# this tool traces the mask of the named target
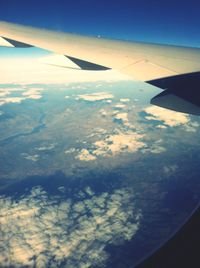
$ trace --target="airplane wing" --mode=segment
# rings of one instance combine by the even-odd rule
[[[96,37],[90,37],[73,34],[57,32],[25,26],[4,22],[0,22],[0,45],[15,47],[29,47],[34,46],[48,50],[64,56],[73,62],[78,69],[99,71],[111,69],[115,69],[134,78],[148,83],[166,90],[151,100],[151,103],[167,108],[184,112],[195,114],[200,114],[200,96],[199,92],[200,78],[200,49],[175,46],[152,44],[108,39]]]

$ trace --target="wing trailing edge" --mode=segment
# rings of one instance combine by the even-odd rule
[[[8,46],[18,48],[26,48],[33,47],[32,45],[21,42],[8,38],[1,36],[1,39],[5,40],[4,41],[4,43],[2,43],[2,46]]]

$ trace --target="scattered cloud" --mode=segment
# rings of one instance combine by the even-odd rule
[[[45,89],[42,88],[32,88],[22,93],[22,95],[26,97],[28,99],[34,99],[36,100],[42,98],[41,91]]]
[[[128,128],[131,129],[135,128],[135,126],[129,122],[128,115],[128,113],[122,113],[118,111],[115,111],[112,113],[114,121],[116,121],[122,124],[123,126]]]
[[[190,119],[188,115],[170,110],[155,106],[149,106],[144,110],[148,115],[144,117],[148,120],[154,120],[163,121],[163,122],[166,126],[173,127],[186,124],[190,121]]]
[[[9,96],[13,93],[20,93],[26,89],[22,87],[3,87],[5,88],[0,88],[0,105],[2,105],[10,103],[21,103],[24,99],[25,101],[25,97],[23,95],[19,96],[15,97],[17,96]]]
[[[56,145],[55,143],[51,143],[51,144],[45,146],[44,144],[44,146],[36,147],[35,148],[36,150],[41,151],[48,151],[53,149],[57,146]]]
[[[195,122],[191,122],[190,125],[191,127],[195,127],[195,128],[199,127],[199,123],[194,121]]]
[[[148,120],[162,121],[163,123],[156,126],[156,128],[164,129],[168,127],[171,127],[184,126],[185,131],[190,132],[196,132],[198,127],[199,127],[199,123],[191,120],[191,119],[189,115],[174,111],[155,106],[148,106],[144,111],[148,114],[144,117]]]
[[[119,103],[115,105],[114,108],[118,109],[122,109],[126,108],[126,105],[124,104]]]
[[[83,99],[81,100],[89,101],[91,102],[104,100],[111,99],[114,97],[113,94],[105,92],[98,92],[96,93],[86,94],[78,95],[78,99]]]
[[[192,124],[192,122],[188,123],[190,124],[185,125],[185,130],[188,132],[196,132],[198,127],[198,123],[196,124]],[[196,123],[195,121],[194,123]]]
[[[112,100],[105,100],[106,103],[112,103]]]
[[[166,150],[167,149],[162,146],[155,144],[157,145],[154,145],[148,149],[148,151],[154,154],[158,154],[162,153],[166,151]]]
[[[128,131],[124,133],[119,131],[117,134],[107,136],[104,140],[100,140],[95,142],[94,145],[96,148],[92,153],[96,156],[107,156],[105,157],[113,156],[117,155],[123,152],[125,153],[128,152],[135,152],[144,147],[146,145],[141,140],[143,137],[143,135],[136,132],[130,131]]]
[[[38,161],[40,156],[38,154],[30,155],[26,153],[22,153],[22,156],[27,160],[34,161],[32,162],[37,162]]]
[[[164,125],[157,125],[156,128],[165,129],[168,127]]]
[[[95,194],[89,186],[88,185],[85,189],[85,193],[90,196],[93,196]]]
[[[30,95],[26,98],[31,99],[35,99],[35,100],[43,98],[42,97],[42,95]]]
[[[95,87],[97,88],[102,87],[103,87],[103,84],[97,84]]]
[[[0,97],[4,97],[10,94],[8,91],[4,91],[0,90]]]
[[[62,265],[69,268],[75,267],[79,268],[86,267],[97,267],[105,265],[109,255],[106,249],[107,244],[118,245],[122,244],[126,241],[132,239],[140,227],[141,211],[134,206],[133,195],[133,191],[124,188],[116,190],[111,193],[105,192],[97,195],[88,187],[79,193],[79,199],[75,200],[71,199],[62,199],[58,195],[51,197],[40,187],[36,187],[28,194],[22,196],[16,201],[8,197],[1,196],[0,201],[1,210],[0,213],[0,225],[2,238],[0,242],[1,249],[0,262],[2,267],[47,267],[59,267]],[[65,189],[62,185],[59,190],[64,193]]]
[[[72,154],[76,152],[77,150],[75,148],[71,148],[67,150],[65,150],[65,154]]]
[[[30,89],[29,89],[22,93],[23,96],[38,95],[42,92],[41,91],[45,90],[42,88],[32,88]]]
[[[96,157],[92,154],[86,149],[82,149],[76,157],[76,159],[77,159],[81,161],[91,161],[96,160]]]
[[[104,135],[108,132],[104,129],[99,127],[100,128],[95,128],[93,132],[92,134],[91,132],[91,134],[87,136],[89,138],[97,136],[101,136],[101,138],[103,134]]]
[[[119,113],[119,110],[114,110],[112,113],[112,115],[115,115]]]
[[[128,123],[128,113],[117,113],[114,117],[115,120],[117,120],[121,121],[124,125]]]
[[[104,117],[106,117],[108,114],[106,110],[104,109],[102,109],[98,112]]]
[[[128,98],[121,98],[120,101],[123,102],[129,102],[131,100]]]
[[[0,92],[2,93],[7,92],[9,94],[13,92],[18,92],[23,91],[26,89],[22,86],[23,87],[16,87],[12,86],[14,87],[8,87],[0,88]]]
[[[102,134],[106,134],[106,130],[102,128],[98,127],[99,128],[95,128],[95,131],[97,135]]]
[[[64,186],[60,186],[59,188],[58,186],[58,189],[60,192],[65,193],[65,187]]]
[[[120,123],[120,127],[109,133],[105,130],[100,128],[101,132],[95,129],[92,134],[88,135],[88,138],[95,138],[96,140],[91,142],[87,142],[88,146],[81,150],[75,158],[81,161],[93,161],[101,157],[111,157],[116,156],[122,153],[133,153],[148,146],[142,140],[145,135],[139,133],[135,130],[135,126],[129,122],[128,113],[120,111],[121,109],[125,107],[124,103],[119,103],[113,106],[114,110],[111,113],[102,108],[99,112],[103,117],[110,115],[114,123]],[[151,151],[153,153],[159,153],[165,149],[157,146],[156,148],[152,148]],[[96,98],[96,95],[91,94],[91,95],[80,95],[90,99],[91,96]],[[128,102],[130,100],[126,98],[124,102]],[[120,110],[116,110],[116,108]]]
[[[24,99],[25,101],[25,98],[19,97],[8,97],[4,98],[0,98],[0,105],[2,105],[10,103],[21,103]]]
[[[41,88],[35,88],[27,89],[26,87],[22,86],[21,88],[19,87],[13,87],[0,89],[0,105],[2,105],[10,103],[18,103],[18,104],[27,99],[32,99],[36,100],[42,98],[41,91],[45,89]],[[20,96],[10,96],[14,91],[14,93],[16,92],[20,94]],[[8,96],[9,94],[9,98]]]
[[[149,152],[153,154],[158,154],[166,152],[166,148],[162,145],[163,141],[164,140],[160,139],[154,142],[151,142],[151,144],[142,149],[142,153],[149,153]]]

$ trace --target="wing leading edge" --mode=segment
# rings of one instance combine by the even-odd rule
[[[74,34],[62,33],[4,22],[0,22],[0,36],[8,46],[17,47],[29,47],[33,46],[45,49],[65,56],[78,66],[80,69],[100,71],[111,69],[116,69],[123,73],[132,77],[159,87],[165,90],[165,94],[162,93],[152,99],[152,103],[160,106],[189,113],[200,114],[200,101],[198,95],[198,90],[200,82],[200,49],[165,45],[152,44],[114,40],[83,36]]]

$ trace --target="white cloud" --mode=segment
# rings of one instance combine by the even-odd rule
[[[35,100],[43,98],[41,97],[43,96],[38,94],[36,95],[31,95],[27,96],[27,99],[35,99]]]
[[[38,88],[40,87],[36,88],[33,88],[29,89],[22,93],[23,97],[24,96],[39,95],[38,94],[40,95],[41,91],[45,90],[42,88]]]
[[[27,90],[21,94],[24,96],[28,99],[34,99],[36,100],[42,98],[41,91],[45,89],[42,88],[32,88],[28,90]]]
[[[114,133],[114,134],[106,135],[106,131],[105,130],[100,128],[101,129],[96,129],[96,131],[92,134],[87,137],[101,136],[101,140],[96,140],[96,141],[90,144],[90,151],[86,149],[87,148],[81,150],[75,158],[81,161],[92,161],[96,160],[99,156],[106,157],[111,157],[116,156],[122,153],[133,153],[146,146],[146,144],[142,141],[140,140],[145,136],[142,134],[140,134],[135,131],[131,130],[126,131],[124,132],[120,130],[116,129]],[[102,139],[102,135],[103,133],[103,137]]]
[[[109,257],[105,247],[109,244],[122,244],[124,241],[132,239],[138,230],[140,225],[141,214],[140,210],[135,208],[133,200],[133,191],[124,188],[119,190],[116,190],[109,194],[105,192],[99,195],[95,195],[93,191],[88,187],[83,191],[79,193],[81,200],[77,201],[71,199],[61,200],[58,195],[51,198],[40,186],[32,189],[31,193],[21,197],[17,202],[8,197],[1,197],[0,202],[1,209],[0,214],[0,222],[2,239],[0,241],[0,245],[2,249],[0,257],[0,262],[3,267],[20,267],[24,266],[33,267],[58,267],[64,263],[64,267],[76,267],[78,268],[104,265]],[[64,191],[63,185],[59,190]]]
[[[160,124],[155,128],[165,129],[167,127],[172,127],[183,126],[186,132],[196,132],[198,127],[199,127],[199,123],[191,120],[190,116],[189,115],[162,108],[155,106],[149,106],[144,110],[148,115],[144,117],[148,120],[153,120],[162,121],[164,125]]]
[[[143,138],[143,135],[136,132],[130,131],[128,131],[124,133],[119,131],[117,134],[107,136],[104,140],[100,140],[95,142],[94,145],[96,148],[92,153],[97,156],[107,156],[105,157],[113,156],[117,155],[123,152],[125,152],[123,153],[130,152],[129,153],[138,151],[139,149],[144,147],[145,143],[140,140]]]
[[[22,87],[18,88],[20,87],[12,87],[0,89],[0,105],[2,105],[10,103],[21,103],[21,102],[26,100],[27,99],[32,99],[36,100],[42,98],[41,91],[45,89],[41,88],[35,88],[27,89],[26,87],[22,86]],[[22,95],[21,96],[15,97],[7,97],[14,92],[18,92]]]
[[[40,156],[38,154],[30,155],[26,153],[22,153],[22,156],[27,160],[34,161],[32,162],[37,162],[38,161]]]
[[[50,143],[50,144],[38,147],[35,147],[36,150],[41,151],[48,151],[53,149],[57,146],[56,145],[55,143]]]
[[[114,117],[114,119],[120,120],[124,123],[122,124],[127,124],[128,122],[128,113],[117,113]]]
[[[89,196],[93,196],[94,194],[94,193],[89,186],[85,188],[85,194],[86,192]]]
[[[123,125],[124,126],[130,129],[136,128],[135,127],[135,126],[129,122],[128,115],[128,113],[122,113],[118,111],[115,111],[111,114],[113,115],[113,119],[115,120],[119,120],[119,123],[120,121]]]
[[[186,131],[191,132],[196,132],[199,127],[200,126],[198,122],[194,121],[190,121],[190,122],[186,127]]]
[[[123,102],[129,102],[131,100],[128,98],[121,98],[120,101]]]
[[[95,128],[93,132],[92,134],[91,132],[91,134],[87,136],[87,138],[91,138],[97,136],[101,136],[101,138],[103,134],[104,136],[107,132],[105,129],[101,128]]]
[[[75,148],[71,148],[67,150],[65,150],[65,154],[72,154],[76,152],[76,149]]]
[[[98,112],[104,117],[106,117],[108,114],[106,110],[102,109]]]
[[[96,157],[90,153],[87,149],[82,149],[76,157],[76,159],[77,159],[81,161],[91,161],[96,160]]]
[[[9,94],[13,92],[18,92],[23,91],[26,89],[22,86],[23,87],[13,87],[15,86],[11,87],[0,88],[0,92],[3,92],[1,93],[6,92]]]
[[[78,95],[78,99],[83,99],[81,100],[89,101],[91,102],[104,100],[111,99],[114,97],[111,93],[103,92],[98,92],[96,93],[86,94]]]
[[[26,99],[22,97],[7,97],[5,98],[0,98],[0,105],[2,105],[10,103],[20,103],[24,100]]]
[[[191,123],[191,121],[189,124],[185,125],[185,130],[188,132],[196,132],[197,131],[197,127],[196,126],[192,126]]]
[[[95,87],[97,88],[102,87],[103,87],[103,84],[97,84]]]
[[[195,122],[192,122],[190,123],[191,127],[195,127],[195,128],[199,127],[199,123],[194,121]]]
[[[112,100],[105,100],[106,103],[112,103]]]
[[[168,127],[164,125],[157,125],[156,128],[165,129]]]
[[[0,98],[3,97],[4,97],[10,94],[10,92],[6,91],[0,91]]]
[[[153,154],[158,154],[166,152],[166,148],[164,147],[162,143],[164,142],[162,141],[164,140],[160,139],[153,142],[152,140],[149,146],[147,148],[147,146],[142,149],[142,153],[149,153],[149,152]]]
[[[151,147],[150,146],[149,151],[154,154],[158,154],[162,153],[166,151],[166,148],[162,147],[164,146],[157,145],[155,145]]]
[[[148,120],[154,120],[163,121],[163,123],[167,126],[173,127],[176,126],[183,125],[187,124],[190,120],[189,116],[185,114],[178,112],[173,111],[159,107],[155,106],[148,106],[144,111],[149,115],[144,117]]]
[[[126,105],[124,104],[119,103],[115,105],[114,108],[119,109],[127,108],[126,107]]]
[[[65,192],[65,187],[64,186],[60,186],[59,188],[58,186],[58,190],[63,193]]]

